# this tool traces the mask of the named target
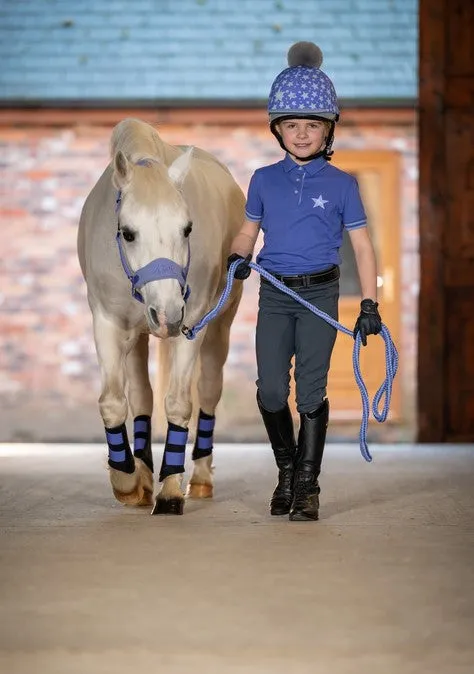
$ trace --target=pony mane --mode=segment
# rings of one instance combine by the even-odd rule
[[[140,120],[131,118],[127,118],[118,123],[114,128],[112,132],[110,144],[110,154],[112,159],[118,151],[122,151],[127,157],[133,161],[141,160],[145,162],[155,162],[163,159],[165,148],[165,144],[155,129],[150,125]]]

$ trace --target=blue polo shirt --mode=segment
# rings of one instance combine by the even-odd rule
[[[257,263],[270,272],[285,275],[294,275],[320,271],[341,262],[339,252],[345,227],[349,231],[366,226],[367,220],[356,180],[353,176],[333,166],[321,157],[302,166],[293,161],[288,154],[282,161],[259,169],[251,176],[246,207],[246,216],[250,221],[259,222],[264,234],[264,245],[257,257]]]

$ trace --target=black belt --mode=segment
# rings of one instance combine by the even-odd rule
[[[339,279],[340,275],[339,266],[335,265],[327,270],[320,272],[306,275],[284,276],[276,274],[272,274],[273,277],[282,282],[288,287],[293,289],[302,288],[306,288],[311,286],[330,282]],[[271,282],[263,277],[262,276],[262,282],[269,283]]]

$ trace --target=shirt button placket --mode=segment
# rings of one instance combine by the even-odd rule
[[[300,205],[302,200],[302,195],[304,182],[306,174],[306,172],[303,172],[302,177],[300,188],[299,195],[298,205]],[[302,168],[303,167],[300,167],[300,171]],[[299,179],[300,178],[296,179],[299,180]]]

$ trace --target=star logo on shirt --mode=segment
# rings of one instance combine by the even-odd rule
[[[320,194],[318,198],[312,198],[312,199],[314,203],[313,208],[319,207],[323,209],[324,211],[325,207],[325,204],[328,203],[328,200],[324,200],[321,194]]]

